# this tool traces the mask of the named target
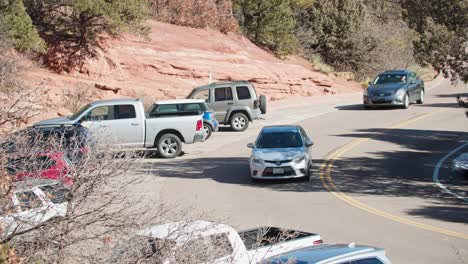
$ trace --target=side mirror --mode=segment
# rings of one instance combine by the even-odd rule
[[[306,146],[309,147],[314,145],[314,142],[310,140],[309,139],[306,143]]]
[[[411,84],[415,84],[417,82],[415,80],[411,80],[410,83]]]
[[[372,85],[372,81],[369,81],[368,84],[369,86]]]
[[[247,146],[248,148],[252,148],[253,149],[255,147],[253,143],[248,143]]]

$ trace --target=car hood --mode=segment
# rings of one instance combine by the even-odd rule
[[[56,117],[58,118],[45,119],[47,120],[40,121],[34,124],[34,126],[38,126],[55,125],[71,125],[75,123],[75,121],[70,119],[66,117]]]
[[[273,161],[292,160],[301,157],[306,154],[306,150],[303,146],[299,148],[262,148],[264,149],[257,148],[253,150],[252,156],[255,157],[265,160]]]
[[[404,83],[388,83],[386,84],[380,84],[372,85],[368,87],[368,92],[373,93],[394,93],[400,89],[406,86],[406,84]]]

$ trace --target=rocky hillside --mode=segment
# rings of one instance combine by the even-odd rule
[[[208,83],[211,75],[212,81],[235,80],[248,80],[254,83],[259,93],[265,94],[272,100],[279,100],[291,96],[305,96],[326,95],[358,91],[360,87],[357,83],[334,77],[329,77],[314,70],[308,62],[299,58],[291,58],[282,61],[256,46],[244,37],[234,34],[226,35],[215,31],[176,26],[149,20],[148,25],[152,30],[148,39],[127,35],[122,36],[118,39],[107,39],[102,43],[106,50],[100,52],[96,58],[88,60],[79,71],[68,73],[57,73],[38,68],[29,72],[27,80],[35,85],[40,85],[47,90],[47,101],[50,111],[49,116],[59,113],[65,114],[70,110],[70,102],[63,97],[66,93],[77,94],[78,100],[93,100],[101,98],[130,97],[142,97],[148,100],[185,97],[193,87]]]

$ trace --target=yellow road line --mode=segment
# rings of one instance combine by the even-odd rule
[[[322,184],[326,190],[339,199],[353,206],[372,214],[376,215],[404,224],[439,233],[446,235],[464,239],[468,239],[468,235],[418,222],[394,215],[372,207],[367,205],[352,198],[343,192],[340,191],[338,187],[334,184],[331,174],[331,170],[336,160],[349,150],[373,138],[369,137],[355,140],[352,142],[341,147],[329,156],[326,162],[323,163],[320,169],[320,177]],[[389,129],[393,129],[402,127],[445,111],[447,109],[441,109],[427,114],[424,114],[396,124],[389,127]]]

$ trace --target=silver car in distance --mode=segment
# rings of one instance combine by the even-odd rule
[[[313,144],[301,126],[292,125],[286,126],[269,126],[262,129],[254,143],[250,143],[246,146],[253,149],[249,160],[250,166],[250,173],[252,180],[267,179],[281,179],[305,177],[309,176],[309,170],[311,165],[310,148]]]

